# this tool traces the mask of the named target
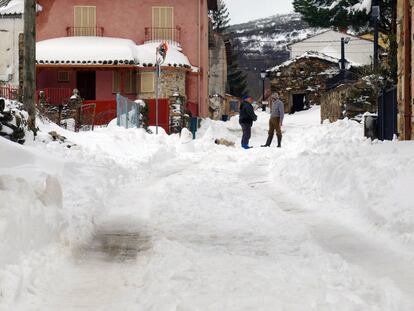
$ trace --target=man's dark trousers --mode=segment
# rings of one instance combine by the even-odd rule
[[[252,125],[250,124],[242,123],[240,124],[242,128],[243,134],[241,142],[242,146],[248,146],[250,138],[251,138],[251,131]]]

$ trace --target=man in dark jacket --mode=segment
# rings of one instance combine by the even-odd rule
[[[241,143],[242,148],[247,149],[251,148],[249,145],[249,140],[251,136],[251,128],[253,124],[253,122],[257,120],[257,117],[255,113],[252,105],[253,99],[249,96],[245,96],[240,106],[240,109],[239,122],[242,128],[243,132]]]

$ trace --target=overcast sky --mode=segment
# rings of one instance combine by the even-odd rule
[[[284,13],[293,12],[292,1],[294,0],[224,0],[225,3],[230,13],[231,20],[231,24],[236,24],[245,22],[259,18],[266,17],[273,15]]]

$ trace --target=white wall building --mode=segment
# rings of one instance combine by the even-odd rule
[[[298,57],[308,52],[317,52],[334,58],[341,59],[341,38],[349,38],[349,42],[345,46],[345,59],[353,65],[363,65],[361,66],[372,65],[374,45],[372,41],[364,39],[344,33],[331,30],[319,34],[299,42],[290,45],[289,48],[291,52],[291,59]]]
[[[0,0],[0,83],[5,83],[17,86],[19,83],[19,34],[23,33],[24,29],[23,13],[24,9],[24,0]]]

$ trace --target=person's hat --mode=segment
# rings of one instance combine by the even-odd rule
[[[242,98],[243,101],[250,99],[252,99],[252,97],[248,95],[244,96]]]

